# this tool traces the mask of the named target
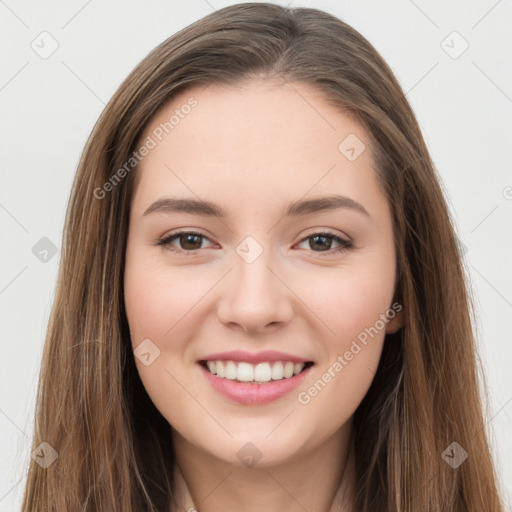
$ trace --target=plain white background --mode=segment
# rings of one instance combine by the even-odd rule
[[[0,395],[0,512],[19,510],[30,453],[36,389],[45,332],[53,297],[59,261],[63,222],[70,189],[81,151],[97,117],[122,80],[151,49],[180,29],[218,8],[235,3],[210,0],[168,1],[28,1],[0,0],[0,125],[1,155],[0,222],[2,231],[0,287],[1,324]],[[470,272],[480,318],[480,352],[490,391],[488,423],[493,451],[508,504],[512,503],[512,341],[510,335],[512,324],[512,74],[510,55],[512,47],[512,5],[510,0],[436,1],[415,0],[377,1],[296,1],[290,5],[316,7],[331,12],[361,32],[380,52],[396,74],[416,114],[446,190]],[[57,252],[44,263],[31,250],[45,236],[55,245]]]

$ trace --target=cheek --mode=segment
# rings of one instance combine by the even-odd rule
[[[324,277],[315,276],[314,286],[306,287],[302,284],[302,296],[308,297],[307,304],[325,326],[327,346],[332,349],[341,350],[361,333],[378,323],[377,327],[380,331],[384,325],[379,320],[381,314],[385,314],[390,306],[393,294],[394,274],[373,270],[367,266],[358,268],[354,267],[340,269],[338,273],[326,273]]]
[[[326,322],[335,333],[335,336],[327,335],[322,341],[322,348],[326,354],[313,377],[298,391],[297,400],[304,408],[306,421],[310,421],[315,424],[314,428],[319,434],[325,430],[332,433],[350,419],[368,391],[377,370],[385,336],[384,325],[378,316],[386,310],[387,304],[380,298],[371,298],[361,291],[361,295],[351,294],[347,291],[334,296],[338,301],[336,308],[332,309]],[[317,418],[325,418],[321,424],[317,423]]]
[[[314,379],[301,389],[298,400],[313,417],[321,417],[326,409],[330,410],[329,421],[325,427],[335,429],[351,417],[368,391],[378,366],[385,336],[385,324],[381,317],[390,309],[394,286],[393,261],[386,263],[376,261],[371,265],[367,259],[364,265],[356,265],[344,268],[336,279],[327,279],[320,281],[313,296],[315,312],[330,329],[323,340],[323,348],[327,354]],[[323,295],[324,303],[320,302]]]
[[[186,343],[176,332],[185,324],[181,322],[191,307],[185,297],[187,288],[187,280],[180,276],[179,272],[171,273],[162,272],[161,268],[146,255],[139,256],[134,250],[127,259],[124,286],[125,305],[132,346],[136,350],[139,345],[147,347],[147,340],[151,340],[150,348],[151,360],[147,366],[135,353],[135,363],[142,382],[153,403],[162,414],[172,424],[176,419],[171,412],[178,410],[176,406],[184,400],[182,386],[176,384],[176,378],[184,387],[192,389],[192,382],[188,382],[189,376],[181,372]],[[155,345],[160,352],[156,357]]]
[[[188,311],[199,301],[204,291],[197,276],[193,279],[185,272],[178,270],[171,272],[168,268],[164,269],[157,263],[146,257],[133,254],[127,261],[125,277],[125,305],[133,344],[137,343],[139,339],[148,338],[158,340],[157,342],[160,346],[175,330],[175,326],[186,316]]]
[[[165,285],[133,265],[127,271],[125,282],[125,299],[126,311],[132,339],[132,343],[137,344],[140,339],[148,338],[160,340],[166,331],[173,326],[173,318],[177,300],[173,295],[172,288]]]

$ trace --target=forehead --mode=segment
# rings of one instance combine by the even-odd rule
[[[210,197],[220,194],[231,199],[257,197],[260,203],[275,200],[277,191],[282,199],[296,199],[309,193],[316,196],[327,192],[348,193],[362,198],[363,189],[368,194],[378,194],[378,190],[368,134],[354,117],[325,101],[320,91],[310,85],[301,83],[279,83],[256,79],[234,87],[214,85],[188,88],[176,95],[164,104],[146,127],[141,141],[152,139],[156,145],[142,160],[137,171],[139,175],[136,195],[145,202],[167,192]]]
[[[147,126],[144,136],[153,135],[160,142],[181,144],[186,138],[188,143],[200,144],[207,150],[213,150],[217,153],[226,152],[231,156],[249,155],[250,151],[264,149],[279,149],[282,153],[289,148],[304,154],[319,147],[337,153],[339,142],[350,133],[369,143],[368,136],[358,120],[348,112],[327,103],[322,91],[309,84],[293,82],[280,82],[254,78],[239,84],[227,85],[214,84],[191,87],[175,95],[160,108]],[[228,142],[244,139],[243,148],[234,147]],[[306,146],[298,147],[297,143],[308,142]]]

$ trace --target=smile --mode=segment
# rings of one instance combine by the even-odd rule
[[[295,363],[291,361],[281,361],[263,362],[256,364],[241,361],[237,362],[229,360],[225,361],[218,360],[216,361],[201,361],[202,366],[209,371],[212,375],[229,380],[239,382],[251,382],[259,384],[267,383],[271,381],[277,381],[290,378],[300,373],[307,367],[311,366],[313,362],[301,362]]]
[[[232,402],[244,405],[264,405],[291,394],[304,380],[314,365],[314,362],[299,362],[283,361],[263,362],[252,364],[244,361],[220,360],[198,361],[198,367],[209,385],[215,392]]]

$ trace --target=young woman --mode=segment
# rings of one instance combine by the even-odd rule
[[[321,10],[252,3],[226,7],[183,29],[151,52],[121,85],[97,122],[79,165],[67,213],[59,278],[42,361],[33,452],[23,504],[23,511],[302,511],[501,512],[502,508],[486,436],[476,365],[471,303],[454,231],[439,181],[413,113],[393,73],[370,43],[348,25]]]

